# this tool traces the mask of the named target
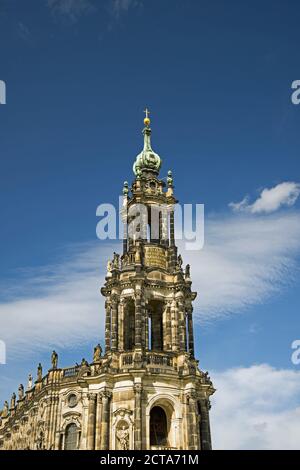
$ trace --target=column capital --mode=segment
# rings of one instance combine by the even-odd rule
[[[99,395],[101,398],[101,399],[106,398],[106,399],[110,399],[112,395],[112,392],[107,390],[103,390],[105,391],[101,391],[100,390]]]
[[[134,385],[133,389],[135,394],[141,394],[143,390],[143,388],[142,384],[134,384]]]

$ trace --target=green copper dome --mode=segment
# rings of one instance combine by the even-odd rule
[[[143,171],[143,170],[147,171],[151,171],[158,174],[162,163],[160,156],[153,151],[151,145],[151,130],[148,124],[143,130],[144,138],[144,147],[142,151],[136,158],[136,160],[133,166],[133,171],[136,176],[139,177]],[[148,120],[149,122],[150,125],[150,120]]]

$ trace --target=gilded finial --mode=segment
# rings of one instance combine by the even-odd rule
[[[147,127],[149,127],[151,122],[149,117],[150,113],[150,112],[147,107],[144,111],[145,115],[146,115],[144,119],[144,125]]]

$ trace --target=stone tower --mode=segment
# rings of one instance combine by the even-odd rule
[[[146,109],[143,150],[137,157],[133,167],[135,178],[131,187],[125,181],[123,191],[123,207],[124,235],[122,256],[114,253],[113,260],[109,262],[105,284],[101,291],[105,299],[106,318],[105,331],[105,357],[110,368],[106,380],[106,393],[102,398],[102,432],[106,433],[106,438],[102,437],[102,449],[211,449],[211,441],[209,420],[210,396],[214,391],[210,378],[198,368],[198,362],[194,356],[193,311],[192,304],[197,295],[192,290],[189,264],[182,270],[182,259],[177,249],[174,232],[174,206],[177,202],[174,196],[172,172],[168,172],[166,183],[159,177],[161,158],[152,149],[149,113]]]
[[[182,259],[177,250],[174,233],[174,206],[176,202],[173,192],[173,179],[170,170],[166,182],[159,178],[161,159],[151,148],[151,136],[150,121],[147,110],[144,131],[144,147],[134,163],[135,178],[131,187],[124,182],[122,214],[124,221],[123,255],[114,253],[113,260],[108,262],[106,280],[101,292],[106,297],[105,354],[99,344],[94,349],[93,358],[90,364],[84,357],[80,363],[67,368],[59,368],[57,352],[53,351],[51,358],[51,367],[44,376],[41,363],[37,369],[37,377],[34,382],[30,373],[27,390],[20,384],[17,397],[13,393],[10,404],[6,400],[0,415],[0,450],[21,449],[114,450],[182,449],[186,450],[211,449],[211,442],[209,420],[209,397],[215,391],[208,375],[201,371],[194,356],[193,313],[192,303],[196,296],[191,287],[190,267],[182,268]]]

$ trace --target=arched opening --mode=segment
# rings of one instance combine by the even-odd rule
[[[160,301],[156,300],[151,300],[148,305],[148,312],[150,320],[149,323],[149,349],[156,351],[163,351],[163,311],[164,303]]]
[[[155,406],[151,409],[150,416],[150,446],[169,446],[168,437],[168,422],[166,414],[164,410],[159,406]]]
[[[65,450],[73,450],[77,449],[77,427],[75,423],[71,423],[66,427],[65,436]]]
[[[124,348],[127,352],[134,349],[135,339],[135,306],[134,301],[135,300],[131,299],[126,302],[125,306],[124,319]]]

